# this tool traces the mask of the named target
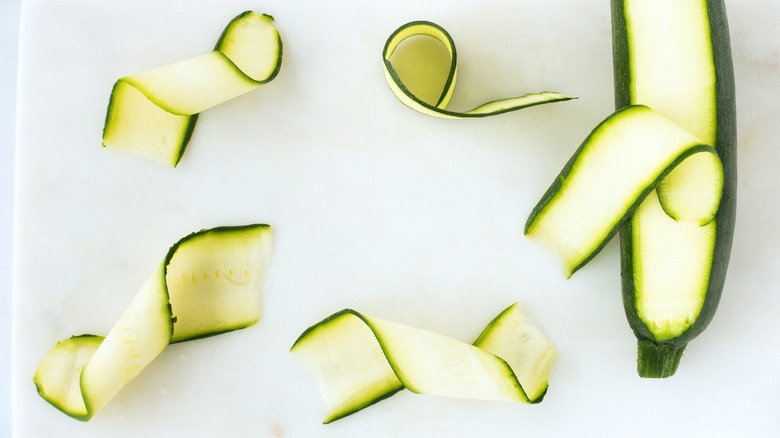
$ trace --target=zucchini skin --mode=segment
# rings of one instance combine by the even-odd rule
[[[675,373],[683,349],[688,343],[704,331],[714,316],[722,294],[730,256],[735,224],[737,176],[737,133],[734,76],[726,11],[724,0],[706,0],[716,77],[716,142],[715,147],[723,164],[724,182],[720,207],[715,217],[716,225],[715,243],[708,286],[702,310],[694,323],[678,337],[660,342],[655,339],[638,315],[635,300],[632,230],[630,220],[620,230],[622,293],[625,312],[630,326],[639,341],[638,371],[642,377],[668,377]],[[628,36],[625,18],[623,14],[625,0],[611,0],[615,105],[619,109],[631,104]]]

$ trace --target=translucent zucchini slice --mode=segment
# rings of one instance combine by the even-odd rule
[[[572,157],[533,210],[525,226],[526,234],[553,249],[564,262],[566,274],[570,276],[598,253],[632,215],[642,201],[679,165],[695,154],[708,156],[715,169],[719,169],[720,161],[714,148],[705,144],[680,126],[646,106],[636,105],[619,110],[597,126]],[[718,210],[723,184],[723,171],[712,171],[710,183],[698,188],[706,201],[690,204],[687,212],[684,206],[677,206],[688,217],[695,217],[697,224],[710,222]]]
[[[56,344],[41,362],[34,378],[39,394],[56,408],[76,419],[88,421],[172,342],[181,342],[243,328],[253,324],[259,319],[262,280],[268,264],[271,250],[270,227],[265,224],[234,227],[220,227],[193,233],[173,245],[162,262],[141,289],[106,337],[87,335],[72,337]]]
[[[85,421],[89,420],[91,416],[86,407],[82,393],[80,382],[81,372],[88,361],[103,342],[104,336],[82,335],[72,337],[59,342],[50,350],[40,364],[34,379],[39,395],[61,411],[74,418]]]
[[[212,52],[152,70],[121,78],[114,85],[109,102],[103,135],[103,146],[152,159],[175,167],[181,158],[192,133],[199,113],[257,88],[273,80],[280,70],[282,55],[282,41],[271,16],[247,11],[236,17],[228,24]]]
[[[457,77],[457,55],[454,41],[448,32],[437,24],[427,21],[413,21],[403,25],[393,32],[386,42],[383,51],[383,58],[386,79],[393,94],[405,105],[421,113],[444,118],[465,118],[490,116],[542,104],[569,100],[575,98],[554,92],[542,92],[488,102],[467,111],[461,112],[449,110],[448,106],[453,95]],[[399,49],[404,41],[415,39],[415,45],[407,50]]]
[[[461,342],[433,332],[406,326],[346,309],[334,314],[304,331],[291,348],[292,353],[315,374],[318,380],[326,414],[324,424],[347,416],[388,397],[404,388],[416,393],[461,398],[528,403],[539,403],[546,392],[549,372],[556,356],[555,350],[548,338],[522,311],[516,302],[500,314],[489,324],[473,345]]]

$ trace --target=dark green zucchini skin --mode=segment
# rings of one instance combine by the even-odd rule
[[[702,311],[693,325],[678,337],[660,342],[656,341],[636,312],[632,250],[632,235],[630,221],[620,231],[622,292],[625,311],[629,324],[639,342],[638,357],[638,371],[641,377],[667,377],[674,374],[685,346],[693,339],[704,331],[713,318],[720,300],[728,267],[735,225],[737,166],[736,160],[737,136],[734,76],[726,11],[724,0],[707,0],[707,4],[716,77],[717,134],[715,147],[723,164],[724,184],[720,207],[716,217],[716,239],[708,288]],[[624,10],[624,0],[611,0],[615,103],[617,110],[631,104],[629,91],[630,79],[628,40]]]

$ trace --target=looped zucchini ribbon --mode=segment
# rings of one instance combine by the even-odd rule
[[[318,380],[326,413],[324,424],[347,416],[388,397],[406,387],[415,393],[461,398],[529,403],[539,403],[547,391],[549,371],[556,357],[556,351],[549,340],[533,321],[529,319],[515,303],[499,314],[485,329],[472,346],[436,333],[406,326],[346,309],[334,314],[304,331],[291,348],[294,355],[315,374]]]
[[[83,335],[71,337],[56,344],[43,359],[34,377],[34,382],[41,397],[66,414],[79,420],[88,421],[170,344],[206,337],[251,326],[260,319],[262,285],[271,250],[271,233],[269,225],[259,224],[234,227],[219,227],[194,233],[182,239],[171,247],[163,261],[136,295],[129,306],[106,336]]]
[[[386,42],[383,51],[383,58],[386,79],[393,94],[405,105],[421,113],[444,118],[465,118],[490,116],[542,104],[570,100],[576,98],[553,92],[540,92],[517,97],[490,101],[465,112],[458,112],[447,109],[454,92],[457,76],[457,56],[455,44],[449,33],[439,25],[428,21],[414,21],[403,25],[393,32]],[[422,47],[414,47],[408,59],[395,66],[392,59],[398,48],[405,40],[419,36],[425,36],[433,38],[442,44],[448,55],[448,66],[434,65],[436,56]],[[409,73],[408,69],[417,70],[417,74],[426,68],[424,64],[439,72],[446,70],[443,78],[436,78],[436,73],[422,72],[422,77],[413,77],[405,83],[402,77]]]
[[[657,204],[660,216],[667,215],[667,222],[686,224],[702,236],[701,247],[712,246],[705,241],[714,229],[709,226],[719,209],[723,185],[722,164],[716,150],[668,118],[646,106],[632,105],[616,111],[595,128],[573,155],[530,214],[525,227],[525,234],[539,240],[555,251],[564,262],[566,275],[570,276],[594,257],[632,216],[637,211]],[[685,172],[681,174],[674,171],[689,163],[705,169],[710,177],[704,183],[692,184]],[[642,204],[645,199],[652,200],[651,204]]]
[[[121,78],[114,85],[109,102],[103,135],[103,146],[152,159],[175,167],[181,159],[200,112],[255,89],[273,80],[281,69],[282,41],[271,16],[247,11],[232,19],[226,27],[212,52],[152,70]]]

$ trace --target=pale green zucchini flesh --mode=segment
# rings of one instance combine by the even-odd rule
[[[149,278],[105,338],[91,335],[72,337],[55,345],[41,362],[34,378],[39,394],[50,403],[68,415],[87,422],[172,342],[179,342],[217,334],[246,327],[259,320],[262,280],[270,257],[270,227],[265,224],[233,227],[220,227],[193,233],[173,245],[162,262]]]
[[[318,380],[326,414],[323,422],[328,423],[351,414],[388,397],[405,388],[417,393],[451,397],[528,403],[541,401],[546,391],[549,372],[556,356],[555,350],[547,337],[515,304],[509,307],[491,322],[473,346],[433,332],[410,327],[363,314],[347,309],[332,315],[304,331],[291,348],[294,355],[315,374]]]
[[[251,326],[260,319],[262,304],[261,292],[272,249],[270,226],[263,225],[239,228],[233,227],[216,228],[195,234],[182,240],[170,250],[167,261],[165,277],[173,315],[175,321],[172,342],[180,342],[214,335]]]
[[[381,347],[372,331],[358,313],[347,309],[332,315],[306,330],[296,341],[291,349],[292,353],[315,374],[319,385],[325,416],[323,423],[329,423],[358,411],[390,396],[404,388],[387,360]]]
[[[646,105],[674,120],[706,144],[715,146],[716,132],[715,68],[712,58],[709,23],[705,1],[663,1],[629,1],[625,3],[625,18],[630,40],[628,63],[632,74],[630,86],[631,103]],[[676,219],[696,219],[679,213],[679,209],[696,210],[691,206],[702,202],[705,208],[711,202],[705,193],[711,184],[710,178],[701,175],[722,173],[719,164],[700,156],[687,160],[659,186],[659,198],[666,212]],[[710,222],[704,219],[700,225]]]
[[[227,25],[213,52],[148,71],[121,78],[115,84],[111,94],[103,134],[103,146],[152,159],[176,167],[191,136],[199,113],[257,88],[273,79],[281,68],[282,42],[271,16],[246,11],[235,18]]]
[[[393,94],[406,106],[424,114],[445,118],[459,118],[484,117],[504,113],[542,104],[569,100],[575,98],[555,92],[542,92],[488,102],[466,111],[453,111],[447,108],[453,96],[457,77],[457,54],[455,44],[449,33],[439,25],[428,21],[412,21],[401,26],[390,35],[383,49],[383,58],[386,80]]]
[[[706,328],[715,313],[723,288],[733,235],[736,195],[736,127],[733,71],[725,6],[723,0],[612,0],[613,41],[616,103],[617,108],[639,104],[650,106],[716,149],[721,162],[720,171],[712,163],[699,159],[704,153],[687,159],[659,185],[656,196],[649,196],[621,230],[621,253],[624,302],[629,323],[639,341],[638,372],[643,377],[668,377],[675,373],[684,347]],[[708,193],[712,187],[721,187],[721,201],[714,218],[709,221],[700,220],[699,207],[711,203]],[[678,214],[681,207],[696,214]]]
[[[631,226],[634,255],[633,262],[635,269],[634,277],[636,312],[657,341],[665,341],[680,335],[693,324],[701,311],[707,290],[707,280],[710,275],[715,239],[715,223],[700,225],[695,221],[676,221],[663,212],[656,193],[652,193],[635,211],[631,221]]]
[[[557,352],[550,341],[538,325],[525,314],[518,303],[514,303],[498,315],[483,331],[473,345],[505,360],[514,373],[528,398],[531,403],[541,402],[548,388],[548,377],[553,364],[557,356]]]
[[[74,418],[85,421],[92,417],[86,408],[81,389],[80,380],[81,371],[103,341],[103,337],[91,335],[83,335],[72,337],[59,342],[50,350],[41,362],[33,380],[40,396],[62,412]]]
[[[162,274],[163,264],[153,273],[109,332],[99,347],[86,363],[80,372],[80,389],[88,415],[87,420],[101,410],[127,383],[133,379],[155,358],[164,350],[169,343],[173,330],[173,320],[171,316],[167,292]]]
[[[618,111],[597,126],[575,153],[532,212],[525,227],[526,234],[533,239],[537,239],[557,253],[564,262],[565,273],[569,276],[595,256],[633,213],[642,200],[678,166],[690,157],[706,155],[716,170],[711,176],[712,184],[700,188],[709,202],[691,206],[691,212],[679,205],[680,213],[694,217],[695,222],[709,222],[718,209],[722,183],[717,182],[721,179],[720,162],[713,148],[703,144],[694,136],[654,110],[644,106],[631,106]]]

